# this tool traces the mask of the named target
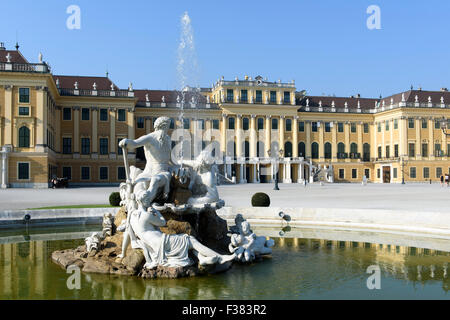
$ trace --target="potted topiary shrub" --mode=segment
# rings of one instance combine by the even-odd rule
[[[120,193],[118,192],[112,192],[109,197],[109,201],[110,205],[116,207],[120,206],[121,199],[120,197]]]
[[[270,198],[267,194],[260,192],[253,194],[251,201],[253,207],[269,207],[270,205]]]

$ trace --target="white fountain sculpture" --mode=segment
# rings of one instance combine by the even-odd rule
[[[272,249],[270,248],[274,246],[274,241],[263,236],[256,236],[250,228],[250,224],[243,218],[241,214],[238,214],[235,219],[236,226],[232,227],[231,230],[233,232],[231,236],[231,242],[229,245],[229,250],[236,255],[235,258],[236,261],[245,262],[251,262],[255,260],[258,256],[267,255],[272,253]]]
[[[105,213],[103,217],[102,230],[103,237],[110,236],[112,236],[113,232],[113,227],[114,219],[113,215],[109,212],[107,213]]]
[[[122,245],[122,253],[117,258],[124,259],[130,241],[133,248],[139,248],[143,250],[146,261],[145,268],[152,269],[158,266],[181,267],[192,265],[193,261],[188,256],[189,249],[197,257],[201,265],[224,264],[234,260],[236,254],[222,255],[201,244],[195,237],[185,234],[167,235],[158,229],[166,225],[166,221],[159,211],[154,207],[154,201],[157,196],[167,199],[170,190],[171,172],[183,172],[171,162],[171,139],[167,134],[171,120],[166,117],[160,117],[155,121],[154,132],[134,140],[130,139],[123,139],[118,145],[124,149],[124,157],[127,179],[127,183],[122,183],[120,191],[122,202],[127,207],[127,220]],[[195,200],[204,202],[219,199],[215,186],[216,176],[212,176],[212,171],[209,175],[205,172],[210,166],[203,155],[197,162],[191,164],[195,171],[195,177],[192,184],[192,190],[202,183],[208,191],[203,197],[196,197]],[[147,163],[143,171],[133,166],[128,169],[127,160],[127,149],[135,149],[143,146]]]
[[[100,250],[101,240],[102,242],[103,238],[102,234],[98,232],[93,232],[92,235],[86,238],[85,237],[86,251],[89,255],[92,252]]]

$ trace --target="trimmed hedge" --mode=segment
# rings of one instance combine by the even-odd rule
[[[120,197],[120,193],[118,192],[112,192],[109,197],[109,202],[111,206],[115,206],[116,207],[120,206],[121,199]]]
[[[270,205],[270,198],[267,194],[260,192],[253,194],[251,201],[253,207],[269,207]]]

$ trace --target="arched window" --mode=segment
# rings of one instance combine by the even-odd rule
[[[313,142],[311,146],[312,158],[314,159],[318,159],[319,157],[319,147],[318,143],[314,142]]]
[[[290,157],[294,156],[292,154],[292,143],[288,141],[288,142],[285,143],[284,148],[284,157]]]
[[[23,147],[26,148],[30,147],[30,130],[26,127],[24,126],[19,129],[19,147]]]
[[[298,146],[298,154],[299,152],[298,156],[301,157],[305,157],[306,153],[306,149],[305,144],[304,142],[300,142]]]
[[[370,161],[370,144],[366,143],[363,146],[363,161]]]
[[[327,142],[326,144],[325,142],[324,151],[325,159],[331,159],[332,157],[332,147],[331,143]]]
[[[338,159],[344,159],[345,148],[345,144],[341,142],[341,143],[338,144],[338,156],[337,154]]]
[[[357,153],[357,145],[356,143],[352,143],[350,148],[350,152],[353,153]]]

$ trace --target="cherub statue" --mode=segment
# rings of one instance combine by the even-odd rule
[[[111,213],[109,212],[104,214],[103,219],[102,228],[103,226],[102,234],[103,232],[103,237],[110,236],[112,236],[113,230],[113,217]]]
[[[270,239],[267,240],[264,236],[256,236],[250,228],[250,224],[243,217],[239,214],[235,217],[236,227],[230,231],[237,231],[240,233],[233,233],[231,236],[231,242],[229,245],[229,251],[235,254],[236,256],[235,260],[243,262],[251,262],[256,259],[257,256],[263,255],[267,255],[273,253],[271,248],[274,244],[274,240]]]

